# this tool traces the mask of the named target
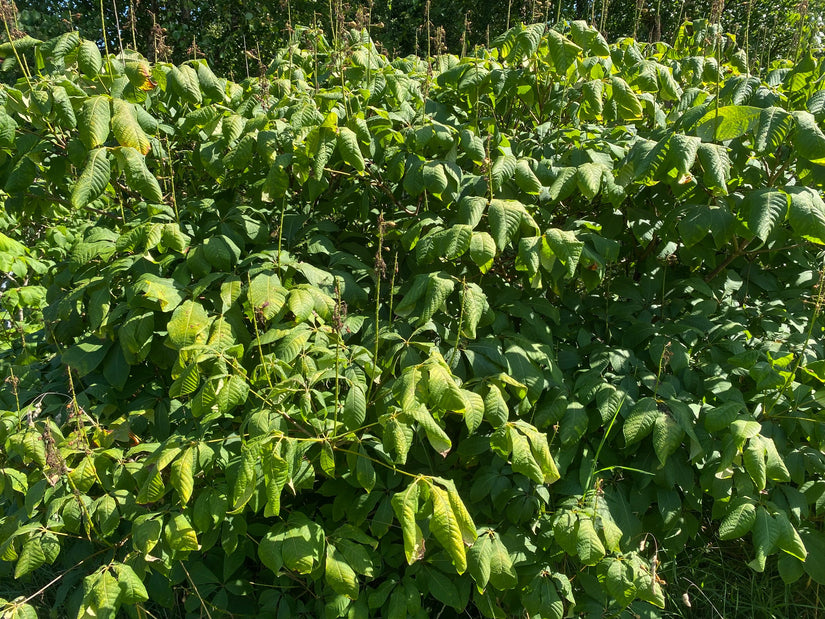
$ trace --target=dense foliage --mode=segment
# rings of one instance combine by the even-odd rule
[[[724,29],[738,38],[739,45],[747,50],[752,67],[766,68],[774,58],[792,57],[825,34],[825,0],[747,0],[735,3],[716,0],[558,0],[372,0],[368,2],[345,2],[341,0],[281,0],[277,3],[224,0],[16,0],[19,13],[9,27],[43,40],[77,29],[83,37],[99,40],[102,26],[112,52],[125,47],[142,50],[148,59],[180,63],[195,56],[208,58],[212,69],[225,76],[259,76],[259,61],[267,62],[276,49],[286,44],[292,24],[304,24],[322,27],[330,41],[354,24],[368,28],[371,35],[393,56],[442,51],[443,47],[456,55],[477,45],[489,45],[491,39],[517,23],[557,22],[584,18],[595,24],[609,41],[629,34],[643,41],[673,43],[683,20],[711,16],[719,19]]]
[[[741,541],[745,560],[757,572],[774,563],[787,584],[825,583],[825,424],[822,414],[825,355],[822,339],[825,149],[825,62],[808,54],[797,62],[777,61],[763,79],[749,74],[743,53],[715,25],[688,23],[672,46],[622,39],[612,45],[582,21],[562,31],[539,25],[515,28],[478,56],[387,61],[363,31],[351,30],[341,48],[330,47],[318,31],[298,29],[261,76],[238,84],[216,76],[202,60],[151,64],[137,54],[102,56],[96,44],[71,33],[42,44],[24,40],[5,48],[32,70],[14,86],[0,88],[0,181],[4,194],[0,248],[4,391],[0,392],[0,564],[2,617],[35,617],[35,606],[67,616],[183,615],[342,617],[515,616],[650,614],[667,603],[659,564],[695,544],[697,533]]]

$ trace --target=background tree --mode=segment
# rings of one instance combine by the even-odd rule
[[[285,0],[262,2],[227,0],[104,0],[102,4],[96,0],[18,0],[17,12],[4,0],[10,34],[23,33],[44,40],[75,28],[84,37],[103,42],[103,29],[110,49],[135,48],[154,60],[180,61],[204,56],[215,69],[237,80],[261,72],[257,58],[270,56],[272,51],[285,44],[292,25],[318,25],[329,35],[352,23],[368,26],[374,38],[382,43],[390,55],[401,56],[423,51],[460,53],[474,45],[485,44],[516,23],[584,19],[596,25],[608,39],[634,35],[642,41],[673,41],[682,20],[717,16],[726,31],[735,34],[740,45],[747,48],[752,63],[765,65],[772,57],[794,57],[802,46],[821,41],[825,0],[752,0],[726,3],[721,0],[684,0],[675,3],[658,0],[521,0],[391,0],[345,3],[341,0]]]

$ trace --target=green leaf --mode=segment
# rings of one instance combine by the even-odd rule
[[[430,528],[432,532],[451,558],[458,573],[463,574],[467,567],[466,552],[460,524],[454,512],[447,492],[436,485],[431,485],[429,489],[433,513],[430,523]]]
[[[251,280],[247,293],[247,297],[254,313],[261,316],[264,320],[268,321],[275,317],[282,309],[289,293],[286,289],[281,286],[280,280],[276,275],[261,273]]]
[[[314,311],[315,303],[313,295],[307,290],[302,288],[293,288],[289,294],[288,306],[290,311],[295,315],[296,322],[304,322],[308,320],[312,317]]]
[[[359,446],[358,455],[356,462],[356,468],[355,472],[359,485],[365,489],[367,493],[371,492],[375,485],[376,481],[376,473],[372,462],[363,446]]]
[[[740,137],[753,129],[759,121],[762,112],[760,108],[741,105],[730,105],[711,109],[697,123],[695,129],[697,136],[708,142],[717,141],[723,142]]]
[[[183,504],[187,504],[191,497],[194,487],[195,447],[187,447],[172,464],[171,471],[170,481],[172,485],[178,493]]]
[[[446,433],[436,421],[424,405],[419,405],[404,411],[407,414],[414,420],[418,422],[425,431],[428,440],[433,449],[443,457],[446,457],[452,447],[452,443],[449,437]]]
[[[270,449],[265,449],[263,454],[262,465],[266,486],[266,495],[267,501],[265,507],[264,515],[267,517],[277,516],[280,512],[280,499],[282,491],[289,479],[289,464],[285,459]]]
[[[663,413],[659,413],[655,421],[653,431],[653,442],[654,450],[662,468],[666,463],[668,457],[674,453],[679,447],[684,436],[684,432],[675,420],[667,414]]]
[[[539,616],[543,619],[561,619],[564,615],[564,605],[548,572],[543,571],[532,580],[529,586],[529,590],[523,594],[522,598],[525,609],[529,612],[531,616]]]
[[[72,206],[78,209],[85,207],[96,199],[104,192],[110,181],[111,169],[107,148],[97,148],[90,152],[82,172],[72,191],[71,200]]]
[[[779,535],[777,541],[777,545],[779,549],[803,562],[807,559],[808,552],[802,539],[796,529],[790,521],[786,513],[779,511],[774,516],[775,522],[779,530]]]
[[[86,612],[80,616],[90,614],[96,617],[113,618],[120,603],[121,590],[118,581],[108,570],[89,575],[84,580],[84,587],[85,593],[81,609],[86,606]]]
[[[492,267],[496,253],[496,245],[492,236],[486,232],[473,232],[470,244],[470,255],[473,261],[479,268],[482,273],[486,273]]]
[[[107,141],[110,130],[111,111],[109,97],[102,95],[97,95],[88,98],[82,105],[78,121],[80,138],[87,149],[91,150],[100,147]]]
[[[791,196],[788,220],[793,230],[800,236],[810,241],[825,246],[825,204],[817,191],[807,187],[799,186],[788,186],[783,189]]]
[[[756,509],[756,514],[752,529],[752,537],[755,554],[754,559],[747,564],[758,573],[764,571],[767,556],[775,552],[781,532],[780,527],[774,519],[767,511],[764,506],[759,505]]]
[[[544,479],[544,475],[540,465],[533,456],[528,439],[519,432],[513,426],[508,426],[507,433],[512,453],[511,465],[514,472],[522,474],[537,483],[543,483]]]
[[[761,441],[761,437],[758,434],[750,439],[743,453],[743,461],[746,471],[753,481],[758,491],[764,490],[766,485],[766,449]]]
[[[583,49],[574,43],[553,28],[549,28],[546,33],[548,46],[552,62],[556,72],[560,74],[566,74],[576,61]]]
[[[424,556],[425,549],[422,531],[416,522],[416,517],[419,506],[419,481],[417,478],[404,490],[393,495],[392,506],[402,530],[404,548],[406,559],[410,565]]]
[[[14,571],[14,578],[18,579],[40,567],[46,562],[46,557],[41,542],[41,535],[36,535],[31,537],[24,543]]]
[[[346,127],[340,127],[338,131],[337,144],[343,160],[357,171],[362,172],[365,170],[365,162],[358,143],[358,139],[354,131]]]
[[[484,412],[485,420],[495,428],[505,425],[509,418],[509,409],[500,388],[494,384],[488,385],[488,392],[484,399]]]
[[[593,163],[585,163],[577,167],[577,185],[582,195],[588,200],[592,200],[598,194],[601,184],[603,168],[601,165]]]
[[[134,147],[122,146],[114,150],[117,158],[125,174],[127,183],[130,189],[140,194],[147,202],[159,204],[163,203],[163,194],[157,180],[147,167],[144,157]]]
[[[187,65],[182,65],[179,67],[172,67],[167,75],[168,80],[174,92],[184,101],[194,105],[200,105],[202,102],[202,96],[197,72],[191,67]]]
[[[794,125],[793,116],[781,108],[777,107],[770,107],[762,110],[754,131],[754,150],[761,154],[769,154],[774,152],[783,144]]]
[[[727,195],[727,185],[731,178],[730,173],[731,163],[728,154],[728,149],[723,145],[719,145],[706,143],[702,143],[699,147],[698,154],[699,161],[704,172],[703,179],[706,186],[713,191],[715,195]]]
[[[135,549],[146,556],[156,545],[160,538],[162,530],[162,523],[159,517],[152,514],[148,514],[139,517],[134,520],[132,526],[132,542]]]
[[[772,189],[759,189],[747,193],[742,202],[742,212],[747,214],[748,227],[756,237],[765,242],[773,230],[784,221],[788,214],[791,199],[785,192]]]
[[[517,160],[513,155],[505,154],[496,158],[491,167],[491,178],[493,190],[496,191],[515,174],[517,165]]]
[[[817,165],[825,165],[825,134],[821,131],[815,118],[812,114],[802,111],[795,111],[793,114],[796,124],[795,142],[796,150],[799,156]]]
[[[653,398],[641,398],[631,410],[624,422],[623,431],[626,445],[630,445],[643,439],[652,431],[658,417],[658,408]]]
[[[729,540],[741,537],[750,532],[756,520],[756,507],[751,503],[746,502],[739,505],[730,510],[721,523],[719,527],[719,535],[721,540]]]
[[[356,384],[352,384],[347,394],[344,405],[344,424],[348,430],[354,430],[362,426],[366,417],[366,396],[364,391],[360,385]]]
[[[323,529],[301,512],[291,512],[287,523],[288,527],[284,535],[282,551],[283,560],[286,567],[300,574],[310,574],[321,561],[325,546]]]
[[[615,103],[620,120],[636,120],[642,118],[643,109],[640,101],[629,85],[620,77],[613,75],[610,79],[612,90],[612,98]]]
[[[206,311],[198,302],[187,300],[175,309],[167,326],[169,338],[174,347],[178,349],[197,344],[202,344],[206,342],[210,320]]]
[[[196,533],[189,520],[184,514],[177,514],[171,517],[164,530],[167,543],[172,550],[184,552],[198,550],[200,547]]]
[[[118,574],[118,585],[121,592],[120,601],[125,604],[135,604],[146,601],[150,598],[141,580],[132,568],[125,564],[119,563],[115,563],[115,569]]]
[[[543,254],[547,250],[565,266],[568,277],[572,278],[578,265],[584,246],[583,242],[578,240],[575,234],[571,231],[564,231],[556,228],[552,228],[547,230],[543,238],[543,244],[542,248]]]
[[[523,218],[526,214],[524,207],[521,203],[513,200],[503,200],[495,199],[490,202],[488,214],[489,223],[493,239],[499,250],[503,250],[510,241],[513,240],[521,225]]]
[[[326,548],[325,575],[325,580],[336,593],[344,595],[353,600],[357,599],[359,593],[357,579],[355,571],[350,566],[341,552],[332,544],[328,544]]]
[[[133,148],[143,155],[148,154],[151,148],[151,144],[148,137],[143,130],[137,120],[133,105],[121,99],[114,99],[112,104],[114,109],[114,113],[111,120],[113,133],[118,142],[123,146],[127,146]]]
[[[593,522],[589,517],[580,517],[577,522],[576,527],[576,552],[581,561],[586,565],[594,565],[600,561],[604,556],[606,551],[594,527]]]
[[[456,282],[450,276],[443,272],[429,274],[427,282],[427,286],[423,301],[423,307],[419,319],[418,324],[423,324],[430,320],[433,316],[443,305],[449,295],[453,290]]]
[[[534,195],[538,195],[542,188],[542,184],[536,176],[531,167],[528,161],[524,159],[520,159],[517,163],[515,171],[515,181],[521,190],[528,194]]]
[[[62,86],[54,86],[51,91],[52,99],[52,108],[58,125],[65,129],[74,129],[76,126],[76,118],[72,104],[67,92]]]
[[[491,530],[487,530],[482,532],[467,553],[468,567],[470,574],[475,581],[480,590],[485,589],[490,578],[492,568],[493,550],[492,538],[496,534]]]
[[[90,40],[82,40],[77,53],[77,61],[78,67],[82,73],[88,77],[93,77],[98,74],[102,66],[102,59],[100,50],[95,42]]]

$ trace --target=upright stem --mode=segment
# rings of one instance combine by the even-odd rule
[[[105,53],[107,57],[107,65],[108,61],[109,52],[108,43],[106,33],[106,27],[104,5],[103,0],[100,0],[100,14],[101,18],[102,38],[104,43],[104,47]]]

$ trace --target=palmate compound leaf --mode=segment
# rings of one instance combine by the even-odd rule
[[[416,518],[419,507],[419,484],[424,482],[420,479],[416,479],[404,490],[393,495],[392,506],[402,530],[404,550],[406,559],[409,565],[424,557],[425,545],[422,531],[416,522]]]

